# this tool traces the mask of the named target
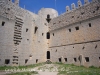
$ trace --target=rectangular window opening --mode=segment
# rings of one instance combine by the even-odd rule
[[[89,27],[91,27],[91,23],[89,23]]]
[[[99,59],[100,61],[100,56]]]
[[[59,58],[59,62],[62,62],[61,58]]]
[[[86,62],[89,62],[89,57],[85,57]]]
[[[25,59],[25,64],[27,64],[28,60],[29,59]]]
[[[42,33],[42,35],[43,37],[44,33]]]
[[[63,58],[65,59],[65,62],[67,62],[67,58]]]
[[[35,27],[34,35],[37,31],[38,27]]]
[[[4,20],[3,22],[2,20],[2,26],[6,25],[5,24]]]
[[[74,61],[77,62],[77,60],[78,59],[74,58]]]
[[[26,28],[26,32],[28,32],[28,28]]]
[[[5,64],[10,64],[10,59],[5,59]]]
[[[54,32],[53,35],[54,37]]]
[[[38,63],[38,59],[36,59],[36,63]]]
[[[75,27],[76,30],[79,30],[79,27]]]
[[[69,29],[69,32],[71,32],[71,29]]]

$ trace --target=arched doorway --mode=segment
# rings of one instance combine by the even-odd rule
[[[82,60],[82,55],[79,55],[80,66],[81,65],[83,65]]]
[[[50,51],[47,51],[47,59],[50,59]]]

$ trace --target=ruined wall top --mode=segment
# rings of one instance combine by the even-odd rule
[[[85,3],[83,7],[81,3],[80,0],[78,2],[78,6],[76,9],[74,2],[72,5],[72,10],[70,10],[69,6],[65,7],[67,8],[67,12],[57,17],[52,20],[51,21],[48,26],[49,26],[49,31],[50,31],[61,28],[65,26],[68,26],[77,22],[81,22],[81,21],[89,19],[93,17],[98,16],[100,15],[100,0],[94,0],[91,2],[90,2],[87,0],[85,0]]]
[[[19,4],[19,0],[15,0],[14,4],[12,1],[13,0],[0,0],[0,15],[9,19],[15,19],[16,15],[17,16],[23,19],[24,19],[25,16],[33,17],[33,19],[36,14],[29,12],[29,11],[18,6]]]

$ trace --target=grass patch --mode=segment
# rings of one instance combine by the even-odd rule
[[[39,66],[44,65],[44,63],[40,63],[31,65],[23,66],[0,66],[0,70],[4,70],[11,69],[21,69],[25,68],[23,69],[33,68]]]
[[[100,75],[100,68],[95,68],[97,67],[92,66],[88,68],[87,68],[83,66],[76,66],[72,64],[71,65],[67,64],[63,64],[62,62],[61,64],[57,63],[61,66],[58,67],[59,72],[58,75]]]
[[[8,74],[6,75],[27,75],[38,74],[38,72],[34,71],[32,72],[22,72],[18,73],[20,72],[16,73]]]

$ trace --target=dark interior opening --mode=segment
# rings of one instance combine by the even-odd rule
[[[34,35],[37,31],[38,27],[35,27]]]
[[[47,18],[50,18],[50,15],[48,13]]]
[[[89,27],[91,27],[91,23],[89,23]]]
[[[25,65],[28,61],[28,59],[25,59]]]
[[[38,63],[38,59],[36,59],[36,63]]]
[[[10,59],[5,59],[5,64],[10,64]]]
[[[47,59],[50,59],[50,51],[47,51]]]
[[[47,39],[50,39],[50,34],[51,33],[47,32]]]
[[[59,58],[59,62],[62,62],[61,58]]]
[[[74,61],[77,62],[77,60],[78,59],[74,58]]]
[[[48,14],[46,19],[48,23],[51,21],[50,15]]]
[[[67,62],[67,58],[63,58],[65,59],[65,62]]]
[[[89,62],[89,57],[85,57],[86,62]]]
[[[79,31],[79,27],[75,27],[77,31],[78,29]]]
[[[71,32],[71,29],[69,29],[69,32]]]
[[[26,32],[28,32],[28,28],[26,28]]]
[[[53,35],[54,37],[54,32]]]
[[[6,25],[5,24],[4,20],[2,23],[2,26]]]

